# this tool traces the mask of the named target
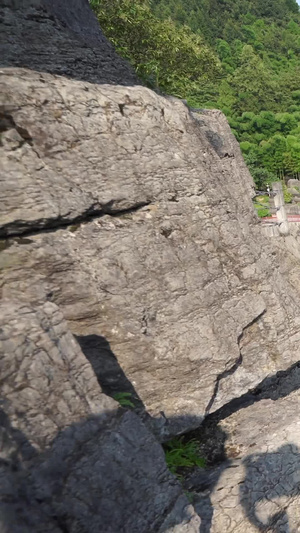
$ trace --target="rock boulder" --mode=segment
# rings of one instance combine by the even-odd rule
[[[197,533],[201,523],[174,477],[168,472],[161,447],[152,432],[161,440],[198,426],[208,414],[222,408],[281,371],[287,371],[299,361],[300,321],[299,235],[267,239],[252,207],[254,185],[225,117],[218,111],[191,110],[178,99],[160,96],[140,85],[128,64],[119,58],[101,33],[86,1],[67,2],[54,0],[4,1],[0,7],[4,30],[1,35],[1,194],[0,218],[1,376],[1,525],[3,532],[150,532]],[[228,456],[235,470],[224,468],[212,473],[215,492],[197,507],[204,527],[210,522],[216,533],[260,529],[287,517],[268,510],[263,517],[255,507],[266,502],[256,491],[255,468],[268,465],[270,450],[275,471],[280,463],[287,471],[298,451],[290,446],[290,438],[274,439],[273,447],[260,433],[264,425],[274,433],[281,428],[272,425],[277,410],[271,402],[262,398],[243,419],[242,411],[232,412],[227,422],[233,426],[232,449],[242,448],[242,455]],[[296,403],[296,395],[290,403],[278,402],[283,435],[291,435],[288,418]],[[129,393],[136,412],[122,410],[111,397],[122,392]],[[290,497],[287,487],[286,478],[278,498]],[[238,500],[245,503],[234,513]],[[291,468],[297,479],[298,467]],[[299,522],[297,513],[293,525]]]
[[[2,253],[1,277],[4,297],[20,298],[35,303],[42,296],[58,304],[69,323],[71,331],[80,338],[93,336],[86,353],[100,373],[99,379],[109,393],[108,381],[116,389],[123,390],[117,375],[124,373],[163,438],[199,424],[205,414],[255,386],[268,375],[287,368],[298,360],[297,350],[300,336],[299,295],[282,272],[277,252],[262,234],[251,201],[253,183],[228,124],[220,112],[193,113],[180,101],[159,96],[145,88],[99,85],[21,69],[9,69],[2,74],[2,93],[6,95],[3,117],[2,149],[4,201],[2,205],[1,226],[6,248]],[[110,360],[98,339],[108,342],[116,365],[112,370]],[[42,282],[43,295],[36,293]]]

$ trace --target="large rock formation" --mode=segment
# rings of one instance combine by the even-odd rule
[[[43,72],[47,72],[81,80],[85,80],[96,83],[104,83],[128,85],[136,84],[138,80],[129,65],[116,54],[112,46],[103,36],[96,19],[89,7],[88,0],[74,0],[70,2],[58,0],[1,0],[0,15],[2,24],[0,39],[0,59],[1,67],[11,67],[20,66]]]
[[[287,369],[299,360],[300,320],[299,263],[282,238],[280,244],[266,241],[252,207],[253,182],[223,114],[217,111],[191,111],[179,100],[160,96],[137,84],[130,67],[117,56],[100,32],[86,2],[77,0],[70,11],[67,2],[13,1],[0,8],[3,19],[1,93],[5,97],[1,106],[1,231],[0,282],[4,325],[2,372],[8,375],[2,386],[3,410],[4,474],[9,481],[3,492],[3,524],[9,524],[23,496],[13,489],[18,482],[28,485],[23,511],[13,527],[19,532],[24,519],[28,530],[46,531],[46,521],[50,531],[171,531],[199,531],[199,520],[164,465],[162,451],[149,429],[161,439],[198,426],[205,416],[253,388],[267,377]],[[138,414],[121,412],[102,392],[112,396],[117,392],[130,392]],[[3,525],[3,531],[13,530],[11,525]]]
[[[0,480],[0,531],[5,532],[100,532],[113,533],[117,531],[144,532],[156,531],[165,532],[185,531],[191,533],[198,531],[199,519],[183,494],[179,485],[167,469],[162,448],[136,415],[119,408],[117,403],[102,393],[96,378],[55,304],[48,302],[33,309],[29,305],[4,299],[1,304],[1,328],[0,341],[1,385],[0,435],[1,451]]]
[[[297,350],[300,336],[299,301],[294,289],[280,273],[278,258],[259,232],[251,201],[252,183],[237,146],[221,113],[213,112],[193,116],[181,102],[163,98],[142,87],[127,88],[95,85],[22,69],[10,69],[2,74],[1,91],[7,97],[2,114],[3,190],[5,198],[2,208],[1,225],[3,238],[26,233],[26,240],[11,239],[2,257],[3,296],[36,301],[36,283],[41,280],[44,286],[43,295],[60,305],[74,335],[106,339],[120,366],[150,414],[157,418],[162,410],[176,431],[190,427],[192,417],[196,425],[208,410],[219,407],[257,384],[267,375],[288,367],[298,359]],[[99,348],[102,382],[106,379],[118,389],[117,375]]]

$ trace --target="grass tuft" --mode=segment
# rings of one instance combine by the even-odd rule
[[[131,401],[132,395],[131,393],[125,392],[120,392],[113,395],[113,399],[114,399],[119,402],[119,403],[122,407],[126,407],[133,408],[135,407],[134,403]]]
[[[192,466],[205,467],[205,459],[199,456],[198,444],[196,440],[192,439],[188,441],[183,438],[185,437],[176,437],[167,442],[163,445],[165,452],[166,461],[169,469],[172,473],[180,477],[178,470],[185,467],[194,467]]]

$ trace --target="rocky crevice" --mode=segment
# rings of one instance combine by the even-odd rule
[[[233,374],[242,363],[243,362],[243,358],[241,352],[239,356],[239,357],[231,367],[220,374],[217,377],[213,394],[205,410],[205,414],[208,415],[213,405],[218,393],[220,384],[220,381]]]
[[[75,226],[79,227],[82,224],[96,220],[106,215],[113,217],[118,217],[137,212],[151,204],[150,200],[149,202],[140,202],[133,206],[123,209],[118,209],[114,210],[113,202],[109,202],[109,203],[100,207],[96,204],[92,204],[87,210],[79,216],[74,218],[58,219],[44,222],[40,221],[41,226],[37,223],[32,225],[29,229],[27,224],[23,226],[22,221],[15,220],[15,228],[10,225],[8,226],[3,225],[0,231],[0,238],[3,240],[8,240],[20,237],[28,237],[45,233],[53,232],[72,226],[76,232]]]
[[[248,391],[244,394],[225,405],[210,415],[215,420],[220,421],[229,417],[236,412],[242,409],[249,407],[255,403],[265,400],[271,400],[275,402],[280,399],[288,396],[300,388],[300,362],[297,362],[285,371],[279,371],[273,375],[269,376],[262,381],[254,388]]]
[[[239,355],[237,359],[233,365],[228,369],[224,371],[220,374],[217,377],[213,394],[205,410],[206,416],[209,415],[219,391],[220,383],[221,381],[234,374],[238,368],[242,365],[243,361],[243,357],[242,353],[241,342],[246,331],[249,328],[254,324],[258,322],[265,313],[267,309],[265,309],[254,318],[245,326],[243,328],[237,339],[237,343],[239,350]]]
[[[283,372],[279,372],[263,381],[255,388],[225,405],[217,411],[207,417],[199,429],[185,435],[186,440],[197,439],[201,456],[206,458],[206,468],[187,473],[183,483],[184,488],[191,492],[193,504],[200,517],[203,530],[211,533],[248,531],[254,533],[258,530],[277,532],[298,531],[300,525],[299,502],[300,440],[298,415],[300,376],[300,365],[297,363]]]

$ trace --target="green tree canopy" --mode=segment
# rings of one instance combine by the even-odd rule
[[[220,71],[220,63],[216,55],[200,36],[193,33],[188,26],[177,26],[171,19],[163,20],[158,19],[152,12],[147,0],[92,0],[92,6],[98,17],[101,26],[105,34],[114,44],[119,52],[133,64],[139,76],[151,86],[160,89],[165,92],[184,98],[198,85],[216,77]]]
[[[299,7],[296,0],[208,0],[91,0],[91,4],[107,37],[113,42],[118,52],[130,61],[143,81],[149,86],[184,99],[193,107],[219,108],[224,111],[239,142],[254,179],[261,186],[272,179],[299,175],[300,113],[300,20]]]

